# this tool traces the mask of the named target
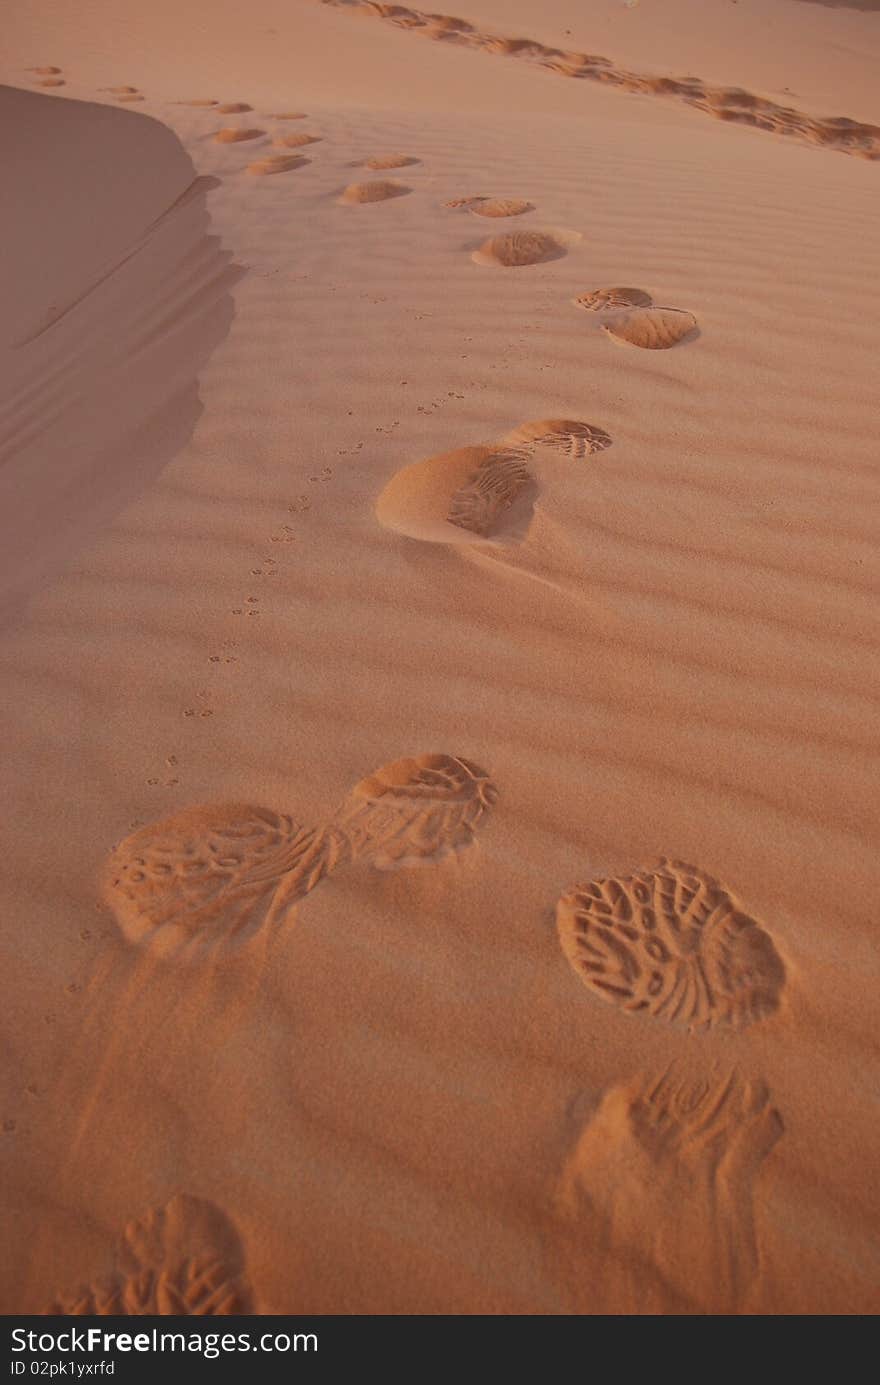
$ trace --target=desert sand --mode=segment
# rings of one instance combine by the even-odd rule
[[[880,5],[789,0],[462,0],[453,17],[359,0],[31,1],[6,17],[0,88],[4,232],[1,414],[3,939],[0,1310],[7,1313],[624,1314],[863,1314],[880,1309],[878,900],[878,478],[876,438]]]

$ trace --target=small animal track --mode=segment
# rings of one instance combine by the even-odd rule
[[[744,1080],[737,1072],[690,1079],[670,1068],[658,1078],[642,1078],[610,1088],[579,1137],[565,1165],[556,1192],[556,1209],[574,1244],[571,1278],[576,1311],[600,1312],[603,1292],[618,1311],[622,1296],[637,1306],[632,1311],[668,1312],[670,1288],[681,1302],[704,1311],[739,1312],[760,1267],[760,1247],[755,1221],[755,1186],[762,1164],[783,1132],[783,1123],[762,1080]],[[608,1248],[599,1285],[583,1286],[580,1241]],[[623,1282],[605,1283],[605,1276],[623,1276]]]
[[[691,335],[697,327],[697,319],[692,313],[679,309],[651,307],[630,311],[610,318],[602,323],[604,330],[618,340],[643,349],[657,350],[671,348]]]
[[[640,872],[634,876],[596,880],[568,891],[557,904],[557,926],[562,949],[582,982],[599,998],[622,1009],[700,1030],[724,1023],[739,1030],[773,1013],[779,1006],[785,980],[784,966],[768,933],[738,906],[722,885],[696,867],[664,860],[656,870]]]
[[[269,156],[263,159],[252,162],[247,167],[247,172],[256,176],[268,176],[287,172],[307,166],[310,161],[302,156],[289,155],[285,156]]]
[[[586,310],[601,313],[637,307],[650,307],[653,301],[648,293],[638,288],[616,286],[587,292],[576,297],[573,301],[576,305]]]
[[[377,180],[366,183],[354,183],[347,186],[342,193],[340,201],[344,203],[353,205],[366,204],[388,200],[409,194],[413,190],[408,187],[395,181],[385,180]]]
[[[214,133],[213,139],[219,143],[235,143],[253,140],[261,137],[265,134],[264,130],[255,128],[233,127],[225,127]]]
[[[419,160],[413,157],[402,154],[390,154],[381,156],[375,156],[365,161],[363,166],[373,171],[380,171],[412,166],[417,164]]]
[[[55,1301],[47,1311],[51,1314],[78,1315],[226,1315],[250,1313],[255,1310],[241,1243],[233,1224],[215,1204],[186,1195],[175,1196],[166,1205],[127,1225],[117,1252],[115,1270],[106,1278]]]
[[[483,265],[506,268],[524,267],[549,262],[563,257],[567,252],[567,247],[580,238],[576,233],[542,230],[529,230],[513,232],[492,237],[483,243],[472,255],[474,262]]]
[[[124,935],[136,945],[160,938],[163,944],[179,945],[201,937],[241,940],[264,924],[279,921],[331,871],[346,863],[365,860],[382,869],[438,859],[471,843],[479,819],[495,799],[495,788],[486,773],[459,756],[426,755],[389,764],[359,783],[323,828],[307,829],[289,816],[246,803],[192,808],[132,834],[114,849],[104,872],[103,893]]]
[[[544,419],[522,424],[504,437],[503,442],[518,448],[546,447],[574,460],[580,460],[611,445],[611,436],[604,430],[594,425],[575,420],[553,419]]]

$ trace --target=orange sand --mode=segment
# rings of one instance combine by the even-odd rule
[[[4,963],[0,1308],[5,1312],[442,1314],[867,1313],[880,1308],[877,1060],[878,710],[876,375],[880,12],[801,0],[675,0],[624,7],[606,0],[466,0],[456,19],[357,0],[193,1],[88,0],[31,0],[7,18],[0,95],[6,206],[0,394],[4,869],[0,889]],[[272,152],[294,146],[292,120],[307,120],[308,156]]]

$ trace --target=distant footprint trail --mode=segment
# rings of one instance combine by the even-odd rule
[[[464,20],[376,0],[317,0],[324,4],[380,19],[445,43],[460,45],[488,54],[524,61],[566,78],[592,80],[630,92],[677,99],[715,119],[741,124],[871,160],[880,159],[880,127],[846,117],[816,117],[739,88],[713,86],[696,77],[676,77],[639,73],[616,65],[603,56],[554,48],[528,38],[497,36]]]

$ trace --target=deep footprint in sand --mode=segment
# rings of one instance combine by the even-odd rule
[[[308,133],[304,132],[287,135],[280,135],[274,138],[273,143],[275,147],[282,148],[300,148],[315,143],[320,142],[321,137]]]
[[[579,1313],[619,1312],[623,1302],[639,1313],[741,1311],[760,1268],[760,1228],[756,1220],[756,1183],[763,1163],[783,1133],[783,1122],[762,1079],[745,1079],[735,1071],[689,1075],[673,1066],[658,1077],[643,1076],[608,1089],[576,1138],[557,1183],[554,1200],[558,1221],[549,1248],[556,1273],[561,1270],[569,1285],[572,1310]],[[596,1246],[608,1252],[596,1262]]]
[[[243,940],[265,924],[278,922],[330,872],[345,864],[364,861],[380,869],[436,861],[471,844],[481,816],[494,801],[496,791],[487,773],[465,759],[448,755],[430,754],[392,762],[360,782],[323,827],[306,828],[289,816],[246,803],[191,808],[132,834],[115,848],[105,868],[103,893],[128,941],[139,944],[158,942],[164,949],[194,941]]]
[[[515,231],[496,236],[487,240],[473,252],[471,257],[475,263],[498,268],[514,268],[544,264],[564,257],[570,248],[582,239],[580,233],[557,229]]]
[[[640,288],[615,286],[589,291],[576,297],[573,301],[577,306],[589,311],[603,313],[651,306],[653,302],[652,296]]]
[[[768,932],[742,909],[719,883],[698,868],[664,860],[656,870],[639,872],[633,876],[592,880],[567,891],[557,903],[557,928],[562,949],[580,980],[597,997],[622,1009],[696,1030],[723,1024],[739,1030],[774,1013],[779,1006],[785,982],[785,969]]]
[[[545,419],[519,425],[497,443],[465,447],[412,464],[393,476],[377,499],[376,516],[385,527],[424,541],[458,545],[483,541],[511,543],[521,541],[530,525],[538,487],[529,464],[544,449],[576,460],[610,446],[611,438],[603,429],[577,420]]]
[[[59,1299],[48,1309],[50,1314],[127,1316],[132,1315],[227,1315],[252,1313],[253,1300],[240,1239],[230,1220],[214,1203],[180,1194],[127,1226],[116,1253],[116,1269],[107,1277]]]
[[[295,170],[307,166],[311,161],[301,156],[289,155],[287,156],[271,156],[253,162],[247,166],[247,173],[256,176],[271,176]]]
[[[412,166],[420,162],[416,158],[403,154],[390,154],[370,158],[364,162],[363,167],[373,171],[380,171]]]
[[[371,182],[350,184],[344,190],[339,199],[341,203],[352,205],[368,204],[385,201],[406,195],[413,190],[395,181],[387,180],[378,180]]]
[[[603,429],[581,421],[558,419],[543,419],[522,424],[502,438],[502,442],[520,448],[546,447],[572,459],[579,460],[611,446],[611,436]]]
[[[443,205],[449,208],[465,210],[485,218],[504,218],[522,215],[535,209],[534,204],[526,200],[509,198],[493,198],[476,196],[451,200]]]
[[[602,323],[603,329],[616,340],[644,349],[657,350],[670,348],[690,337],[697,330],[697,319],[693,314],[684,310],[657,307],[630,310],[619,316],[615,315]]]
[[[655,305],[650,294],[640,288],[617,286],[592,290],[572,299],[575,305],[597,315],[601,327],[618,341],[649,350],[668,349],[691,336],[697,329],[697,318],[690,312],[675,308]]]
[[[242,102],[230,102],[217,105],[217,113],[224,114],[238,114],[250,112],[253,108],[248,103]]]
[[[216,142],[225,144],[249,141],[262,137],[266,133],[263,129],[236,127],[225,127],[216,132],[213,137]]]

